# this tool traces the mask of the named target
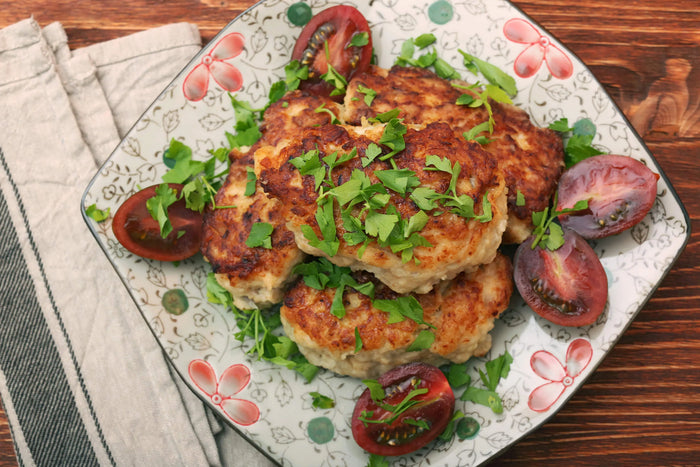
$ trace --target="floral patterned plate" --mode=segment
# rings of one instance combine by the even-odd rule
[[[291,370],[249,358],[245,347],[232,336],[237,330],[233,315],[220,306],[209,303],[206,296],[207,265],[200,255],[176,265],[150,261],[131,255],[115,241],[109,221],[98,224],[86,217],[86,222],[139,307],[147,323],[187,385],[265,455],[284,465],[367,465],[367,454],[352,441],[349,416],[364,385],[358,380],[323,371],[309,384]],[[459,401],[456,407],[479,422],[481,428],[471,436],[438,443],[407,456],[404,463],[412,465],[476,465],[491,459],[545,422],[573,395],[613,346],[669,270],[689,238],[688,217],[667,179],[662,175],[654,208],[640,224],[623,234],[594,243],[608,275],[611,292],[607,310],[594,325],[581,328],[561,328],[539,318],[516,296],[493,330],[493,347],[486,359],[472,359],[469,364],[474,381],[485,360],[509,351],[514,358],[509,376],[498,385],[505,410],[498,416],[485,407]],[[311,15],[337,2],[325,1],[264,0],[232,21],[170,84],[134,126],[87,187],[82,204],[115,209],[140,187],[158,183],[166,169],[162,155],[173,137],[192,147],[195,157],[206,159],[208,150],[227,145],[225,133],[236,123],[227,92],[255,105],[265,105],[270,84],[282,78],[296,38]],[[378,65],[387,67],[393,64],[404,40],[429,32],[437,36],[437,52],[469,80],[470,73],[456,65],[463,63],[458,48],[493,63],[515,76],[519,90],[515,103],[527,110],[536,124],[544,126],[564,116],[573,122],[584,116],[593,120],[599,131],[594,144],[603,151],[633,156],[661,174],[657,163],[621,113],[583,63],[514,6],[503,0],[429,1],[357,0],[349,2],[365,14],[372,28]],[[313,409],[310,393],[315,391],[335,399],[333,409]]]

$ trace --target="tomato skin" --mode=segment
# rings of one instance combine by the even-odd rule
[[[195,255],[200,249],[202,233],[202,214],[187,208],[185,200],[181,199],[168,207],[168,215],[174,230],[165,239],[161,237],[159,223],[151,216],[146,206],[146,201],[155,196],[155,191],[158,185],[154,185],[136,192],[121,205],[113,218],[112,227],[113,232],[120,244],[132,253],[145,258],[161,261],[179,261]],[[179,194],[184,186],[178,184],[168,184]],[[178,235],[180,231],[184,231],[184,235]]]
[[[386,396],[383,402],[394,405],[402,401],[412,389],[428,388],[428,392],[413,398],[424,402],[411,408],[389,425],[382,423],[370,423],[366,426],[359,418],[364,411],[374,411],[373,419],[381,419],[393,414],[380,407],[372,400],[369,389],[365,390],[358,400],[353,413],[351,426],[354,439],[366,452],[383,456],[397,456],[412,452],[428,444],[445,430],[453,414],[455,403],[454,394],[445,376],[437,367],[423,363],[417,362],[399,366],[387,372],[376,380],[385,388]],[[430,425],[427,430],[405,423],[406,418],[424,421]],[[390,439],[399,440],[396,444],[390,444]],[[407,439],[400,440],[402,434],[407,434]],[[418,431],[418,435],[412,436],[411,432]],[[417,386],[412,383],[418,381]]]
[[[579,200],[589,200],[588,211],[559,216],[562,226],[573,229],[586,239],[597,239],[617,234],[632,227],[642,220],[653,206],[656,197],[658,174],[653,173],[646,165],[630,157],[615,155],[599,155],[581,161],[565,171],[560,178],[558,193],[557,209],[570,208]]]
[[[531,248],[535,236],[529,238],[517,248],[514,260],[514,276],[517,289],[528,305],[539,315],[556,324],[564,326],[581,326],[593,324],[604,310],[607,302],[608,292],[606,273],[599,259],[586,240],[572,230],[564,229],[564,244],[557,250],[551,251],[538,245],[535,249]]]
[[[339,5],[325,9],[314,16],[305,26],[296,42],[292,55],[292,60],[299,60],[301,64],[309,66],[309,79],[302,83],[302,88],[316,94],[327,95],[332,89],[328,84],[320,80],[320,76],[328,72],[328,64],[324,43],[328,42],[328,54],[332,67],[349,81],[353,76],[366,70],[369,66],[372,56],[372,38],[370,29],[366,19],[358,10],[353,7],[345,5]],[[367,33],[369,41],[367,45],[360,47],[348,45],[353,36],[360,33]]]

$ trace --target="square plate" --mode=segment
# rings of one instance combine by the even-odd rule
[[[600,84],[580,60],[513,5],[503,0],[437,1],[359,0],[350,3],[364,13],[371,26],[378,66],[391,67],[403,41],[431,31],[437,38],[436,50],[467,79],[475,79],[461,64],[458,48],[498,66],[515,77],[519,91],[514,103],[528,111],[534,123],[543,127],[560,118],[591,118],[599,131],[593,145],[606,152],[626,155],[639,159],[660,175],[656,203],[644,221],[623,234],[595,242],[594,247],[608,273],[610,292],[608,309],[594,325],[578,328],[558,327],[536,316],[517,295],[492,331],[493,347],[487,358],[468,361],[474,382],[485,361],[508,350],[514,359],[509,376],[498,385],[505,411],[497,416],[487,408],[457,400],[457,408],[480,423],[480,431],[470,438],[437,443],[405,457],[409,465],[478,465],[498,455],[553,416],[594,371],[659,285],[689,239],[688,215],[652,155]],[[359,380],[322,370],[308,385],[297,373],[250,357],[233,335],[237,329],[233,313],[206,300],[207,263],[198,255],[177,265],[141,259],[125,251],[112,235],[110,221],[99,224],[85,217],[87,224],[137,304],[145,320],[180,375],[193,391],[269,458],[283,465],[367,465],[367,454],[352,441],[349,416],[364,386]],[[206,159],[208,150],[227,145],[225,131],[232,131],[236,119],[227,93],[210,78],[206,96],[195,103],[185,98],[182,85],[188,73],[204,60],[221,60],[240,70],[244,83],[236,97],[259,107],[266,103],[269,86],[282,78],[294,44],[305,20],[331,3],[272,0],[260,2],[235,19],[192,60],[139,119],[87,187],[82,202],[115,211],[122,202],[141,187],[159,183],[167,168],[162,159],[172,137],[192,147],[194,158]],[[260,419],[245,427],[235,415],[236,402],[224,401],[214,389],[233,365],[245,365],[253,375],[235,397],[260,410]],[[245,45],[242,54],[223,61],[212,53],[221,39],[234,32],[243,35]],[[315,390],[336,400],[334,409],[313,410],[309,393]],[[531,365],[531,357],[540,350],[546,353],[552,374]],[[166,293],[177,295],[183,305],[176,313],[162,304]],[[199,374],[190,371],[191,362],[199,362]],[[551,375],[567,368],[566,377]],[[543,405],[533,411],[534,400]]]

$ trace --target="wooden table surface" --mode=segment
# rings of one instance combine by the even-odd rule
[[[692,239],[668,276],[593,376],[555,417],[493,462],[497,465],[525,464],[548,465],[700,465],[700,61],[700,0],[590,0],[580,3],[563,0],[534,0],[513,2],[579,56],[603,84],[643,138],[672,183],[691,218]],[[5,3],[0,10],[0,28],[33,15],[42,27],[56,20],[63,24],[72,49],[164,24],[185,20],[198,24],[205,44],[226,24],[254,2],[247,0],[27,0]],[[0,466],[17,465],[11,437],[5,414],[0,408]]]

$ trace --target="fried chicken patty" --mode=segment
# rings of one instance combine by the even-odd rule
[[[218,282],[231,293],[235,306],[242,309],[263,308],[280,302],[289,283],[293,278],[292,269],[306,257],[298,248],[294,240],[294,234],[285,228],[286,221],[280,214],[279,201],[268,198],[260,188],[251,196],[245,195],[248,178],[248,168],[252,168],[252,157],[248,154],[232,161],[227,179],[216,195],[215,202],[219,208],[205,210],[203,224],[202,254],[210,264]],[[246,245],[252,226],[259,222],[270,223],[274,228],[271,238],[272,248],[250,247]]]
[[[491,262],[496,255],[506,223],[506,195],[504,183],[491,157],[477,144],[456,136],[445,123],[434,123],[421,128],[407,128],[404,136],[405,148],[393,157],[394,167],[389,160],[382,161],[380,156],[368,165],[362,160],[369,156],[368,147],[380,147],[384,156],[390,150],[379,143],[387,126],[383,125],[357,126],[327,125],[306,129],[297,139],[282,147],[263,146],[255,153],[256,165],[260,165],[260,182],[267,194],[280,201],[282,217],[288,219],[287,226],[294,234],[298,246],[309,254],[326,257],[335,264],[373,273],[378,279],[398,293],[427,293],[439,281],[452,279],[463,271],[472,271],[482,264]],[[331,192],[324,195],[340,200],[344,192],[331,190],[330,184],[341,189],[359,172],[367,179],[367,186],[382,186],[379,176],[394,169],[412,171],[422,187],[440,194],[450,194],[452,175],[441,170],[426,170],[426,160],[430,155],[447,160],[450,166],[459,163],[460,169],[454,185],[457,194],[472,201],[476,214],[484,214],[483,200],[492,214],[490,221],[461,217],[443,205],[427,211],[426,225],[417,232],[428,242],[412,248],[412,259],[406,261],[401,251],[393,252],[389,245],[379,245],[390,234],[377,232],[379,241],[372,240],[358,244],[348,239],[356,233],[356,226],[348,222],[347,206],[339,207],[340,201],[334,201],[332,217],[337,231],[335,238],[324,238],[317,214],[319,194],[318,179],[312,174],[303,175],[291,161],[305,155],[318,150],[316,157],[319,164],[328,156],[356,153],[351,159],[333,168],[330,182],[322,186]],[[406,222],[421,211],[409,195],[386,189],[389,199],[388,204],[375,212],[376,216],[394,216],[393,209]],[[368,199],[353,206],[349,214],[368,226]],[[315,238],[337,242],[337,253],[331,255],[308,235],[308,228],[313,229]]]
[[[345,316],[338,319],[330,310],[336,289],[317,290],[308,286],[301,280],[287,293],[280,313],[286,335],[296,343],[309,362],[342,374],[363,378],[374,378],[398,365],[414,361],[419,361],[439,365],[449,362],[461,363],[473,356],[482,356],[491,348],[491,330],[497,317],[507,308],[513,288],[511,263],[509,257],[499,254],[492,263],[482,266],[471,274],[461,274],[451,281],[444,282],[427,294],[414,295],[423,310],[423,320],[434,327],[435,340],[429,348],[417,351],[407,351],[420,332],[432,328],[407,318],[400,322],[390,323],[389,314],[376,308],[369,297],[347,288],[344,294]],[[397,300],[400,296],[377,282],[374,298],[382,300]],[[356,329],[363,347],[356,353]],[[370,280],[366,275],[357,282]]]
[[[497,162],[504,176],[508,190],[508,225],[503,241],[510,243],[521,243],[532,231],[531,214],[545,209],[549,204],[564,166],[562,140],[554,131],[535,126],[525,111],[515,106],[490,101],[494,120],[494,132],[486,136],[492,141],[483,146]],[[459,136],[489,119],[488,111],[483,105],[475,108],[455,103],[462,94],[473,92],[453,86],[451,82],[441,78],[429,70],[420,68],[395,66],[388,70],[372,66],[367,72],[355,76],[348,85],[344,103],[344,110],[340,117],[347,125],[360,125],[364,119],[398,108],[406,123],[447,122]],[[365,101],[366,89],[372,89],[376,94],[369,107]],[[518,193],[522,194],[524,205],[518,204]]]
[[[256,185],[256,192],[251,196],[245,195],[250,170],[254,168],[252,153],[261,146],[272,145],[295,138],[303,128],[330,123],[333,119],[329,113],[315,110],[321,108],[338,111],[337,104],[329,99],[293,91],[266,109],[260,129],[263,137],[247,152],[233,150],[230,155],[231,164],[228,176],[214,199],[217,206],[233,206],[220,209],[209,209],[204,216],[202,253],[206,260],[210,262],[217,281],[232,294],[235,306],[242,309],[263,308],[280,302],[287,287],[294,278],[292,272],[294,266],[302,261],[305,255],[297,246],[292,233],[287,229],[277,200],[271,199]],[[272,248],[246,246],[252,225],[261,222],[273,225]]]

